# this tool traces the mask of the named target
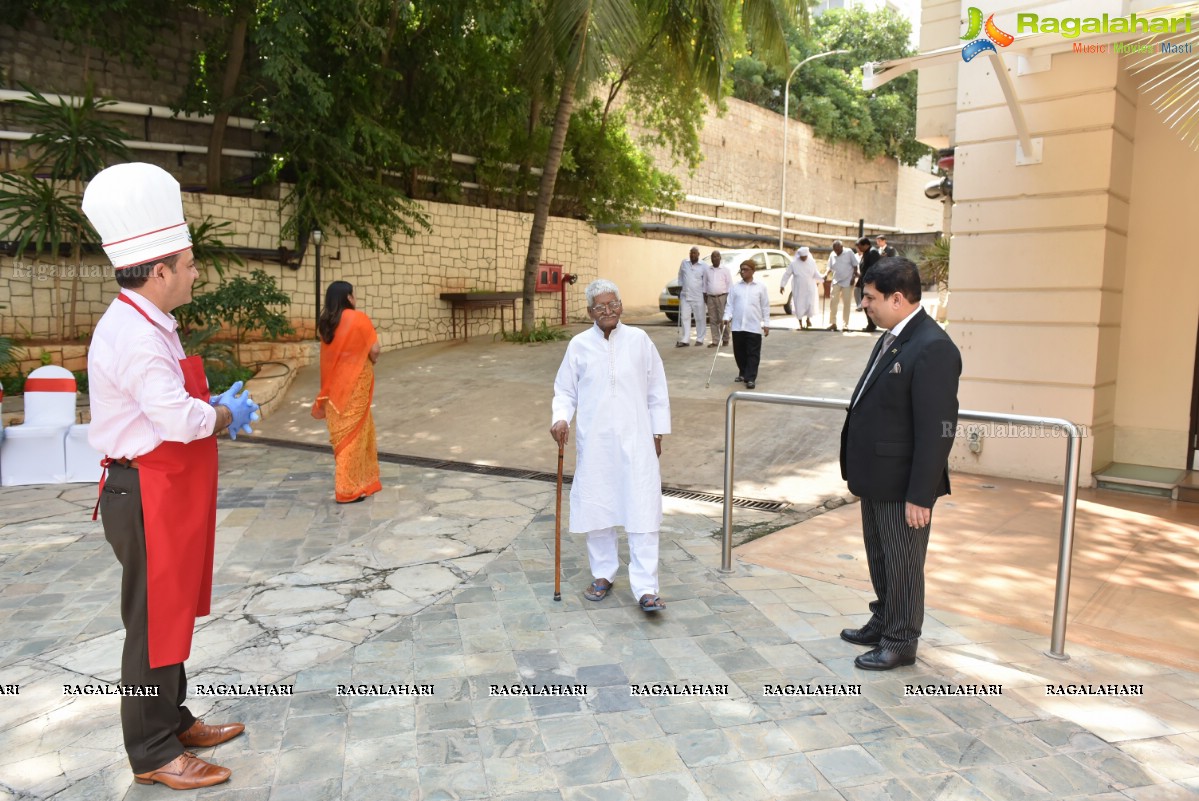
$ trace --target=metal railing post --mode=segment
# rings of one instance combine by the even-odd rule
[[[734,476],[735,422],[736,402],[739,392],[732,392],[726,401],[724,480],[723,527],[721,573],[732,573],[732,539],[731,535],[732,521],[732,499]]]
[[[964,420],[1024,425],[1062,430],[1067,436],[1066,473],[1063,480],[1062,518],[1060,530],[1059,553],[1050,649],[1046,654],[1055,659],[1069,659],[1064,652],[1077,499],[1077,488],[1081,465],[1081,430],[1076,424],[1061,418],[1048,418],[961,410],[958,414],[959,423]],[[742,392],[732,392],[726,400],[723,526],[721,573],[732,573],[732,506],[735,456],[735,411],[737,401],[844,410],[850,405],[848,400]]]
[[[1069,437],[1067,448],[1058,566],[1050,648],[1047,655],[1056,659],[1064,660],[1069,658],[1064,652],[1072,561],[1072,555],[1077,499],[1077,488],[1081,458],[1081,434],[1077,426],[1067,422],[1065,429]]]

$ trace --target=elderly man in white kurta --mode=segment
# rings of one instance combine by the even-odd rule
[[[800,328],[812,328],[811,317],[818,314],[817,307],[817,286],[816,282],[820,280],[819,271],[808,247],[801,246],[780,280],[780,293],[785,294],[787,283],[792,281],[792,309]]]
[[[576,469],[570,493],[569,527],[573,533],[587,533],[589,561],[594,580],[584,594],[588,600],[601,601],[610,592],[619,566],[616,527],[624,527],[630,547],[629,584],[643,611],[657,612],[666,606],[658,595],[658,544],[662,513],[661,479],[659,465],[662,436],[670,432],[669,398],[662,360],[646,332],[619,323],[622,308],[617,286],[603,279],[592,282],[586,289],[588,312],[595,325],[572,338],[554,382],[551,435],[560,445],[567,443],[571,418],[576,424]]]
[[[677,280],[680,285],[680,304],[679,308],[680,322],[680,338],[675,347],[685,347],[690,345],[691,322],[694,317],[696,329],[696,346],[703,346],[706,334],[706,312],[704,276],[709,267],[706,263],[700,260],[700,252],[698,247],[692,247],[689,252],[689,257],[680,263]]]

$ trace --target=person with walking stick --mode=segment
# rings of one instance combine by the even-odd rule
[[[730,291],[730,297],[724,313],[724,322],[731,327],[735,361],[739,370],[735,382],[744,382],[748,390],[756,387],[763,338],[769,335],[770,327],[769,296],[766,286],[752,280],[757,266],[753,259],[746,259],[740,266],[741,281],[734,284]]]
[[[587,534],[587,549],[593,581],[583,594],[588,600],[600,602],[611,592],[618,569],[617,527],[624,527],[629,542],[629,584],[642,611],[657,612],[666,607],[658,593],[658,549],[662,512],[661,478],[659,464],[663,436],[670,433],[669,400],[664,368],[658,351],[645,331],[620,324],[622,305],[616,284],[600,278],[586,288],[588,313],[595,325],[571,339],[555,380],[550,434],[560,448],[568,442],[570,421],[576,420],[576,470],[570,493],[570,532]]]

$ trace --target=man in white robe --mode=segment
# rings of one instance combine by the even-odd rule
[[[665,607],[658,595],[658,544],[662,513],[661,479],[659,465],[662,435],[670,433],[669,399],[662,360],[646,332],[620,324],[621,304],[617,286],[603,279],[592,282],[586,289],[588,312],[595,325],[571,339],[555,380],[550,434],[559,445],[567,443],[571,418],[576,424],[576,469],[570,493],[569,531],[588,534],[588,554],[594,581],[584,594],[589,600],[600,601],[610,592],[618,568],[617,527],[625,528],[630,550],[629,584],[643,611],[656,612]]]
[[[803,246],[798,249],[795,259],[789,264],[780,281],[780,293],[784,295],[789,281],[792,283],[792,309],[800,328],[812,328],[811,317],[818,314],[818,300],[817,283],[820,279],[819,271],[808,247]]]

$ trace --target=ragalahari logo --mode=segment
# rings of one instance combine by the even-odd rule
[[[982,53],[989,51],[997,52],[995,45],[1002,47],[1008,47],[1014,40],[1014,36],[999,29],[995,23],[993,14],[986,18],[985,25],[982,11],[975,7],[968,7],[967,34],[959,38],[964,41],[969,40],[962,50],[962,57],[965,62],[969,62]],[[985,37],[980,39],[980,33],[985,33]]]

